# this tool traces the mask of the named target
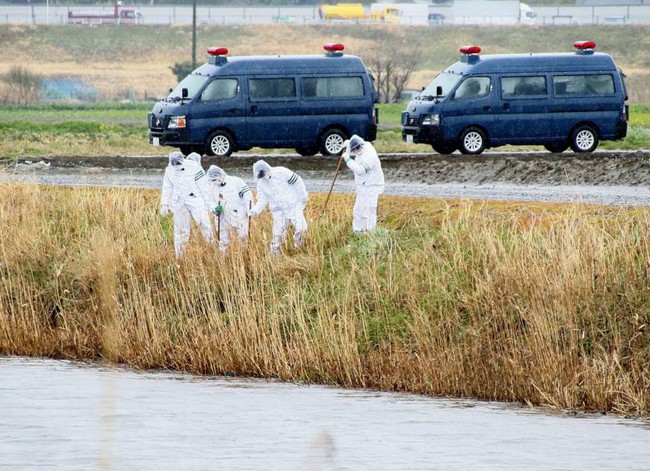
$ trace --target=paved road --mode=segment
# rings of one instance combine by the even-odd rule
[[[619,205],[650,206],[650,152],[602,152],[589,155],[534,153],[487,153],[481,156],[442,156],[435,154],[387,154],[381,156],[386,178],[386,194],[449,198],[467,198],[524,201],[551,201],[597,203]],[[33,181],[41,184],[160,188],[167,157],[67,157],[69,158],[4,160],[5,171],[0,174],[0,181]],[[262,155],[244,154],[224,159],[204,157],[204,168],[216,163],[231,174],[240,176],[253,186],[252,164],[261,157],[274,166],[283,165],[301,172],[310,192],[328,192],[339,159],[319,157],[308,158],[285,155]],[[354,191],[351,173],[344,168],[337,179],[334,191],[344,193]]]

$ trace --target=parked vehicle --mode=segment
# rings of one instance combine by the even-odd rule
[[[326,20],[365,20],[381,22],[400,23],[400,11],[394,6],[388,6],[380,8],[371,7],[367,13],[362,3],[338,3],[336,4],[324,4],[319,6],[318,10],[320,18]]]
[[[150,144],[177,147],[186,154],[193,151],[225,157],[237,150],[247,150],[253,147],[272,148],[295,148],[300,155],[313,155],[320,151],[324,155],[336,155],[341,152],[343,142],[355,133],[370,142],[376,138],[377,128],[376,95],[370,75],[359,57],[343,54],[344,44],[325,44],[325,55],[228,57],[226,48],[208,48],[209,60],[180,82],[167,98],[155,104],[148,117]]]
[[[594,52],[595,42],[579,41],[573,45],[578,51],[570,53],[480,55],[481,49],[477,46],[462,47],[460,61],[447,68],[432,81],[402,114],[402,138],[407,142],[431,144],[434,150],[442,154],[449,154],[457,150],[465,154],[480,154],[487,148],[511,144],[543,145],[550,152],[562,152],[570,147],[575,152],[590,152],[596,149],[600,140],[614,140],[626,137],[629,111],[623,74],[610,55]]]
[[[139,10],[122,8],[122,1],[114,2],[114,9],[113,13],[83,12],[74,12],[69,9],[67,13],[68,23],[77,24],[142,24],[142,15]]]
[[[530,6],[517,0],[499,0],[498,2],[493,0],[454,0],[451,4],[448,13],[453,19],[453,23],[458,24],[535,24],[536,20],[536,14]],[[435,10],[442,10],[440,7]]]

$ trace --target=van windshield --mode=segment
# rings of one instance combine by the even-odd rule
[[[421,92],[420,97],[422,99],[432,100],[433,98],[445,96],[452,90],[461,79],[462,75],[451,72],[442,72]],[[437,95],[436,90],[438,86],[442,87],[442,95]]]
[[[180,101],[182,97],[182,89],[185,88],[188,90],[188,94],[187,98],[190,99],[196,95],[210,77],[201,75],[190,74],[181,81],[170,93],[167,98],[168,101]]]

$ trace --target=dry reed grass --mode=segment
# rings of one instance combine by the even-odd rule
[[[249,247],[236,246],[226,257],[194,235],[183,259],[174,259],[169,221],[157,217],[158,191],[125,189],[51,188],[28,184],[0,185],[0,354],[107,360],[144,368],[162,368],[206,374],[225,373],[421,393],[546,404],[565,409],[600,410],[647,416],[650,406],[648,317],[650,252],[646,236],[650,229],[648,210],[565,205],[488,203],[400,198],[380,201],[381,229],[369,237],[350,236],[351,195],[334,195],[327,214],[320,213],[324,198],[314,194],[309,207],[310,233],[305,249],[274,258],[268,254],[270,221],[267,216],[254,220]]]

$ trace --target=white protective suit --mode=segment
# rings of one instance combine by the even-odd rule
[[[212,164],[208,170],[208,178],[210,186],[209,193],[209,206],[214,218],[215,224],[219,232],[219,242],[220,248],[223,252],[228,248],[230,241],[230,229],[236,230],[239,240],[243,241],[247,239],[248,233],[248,211],[252,206],[252,194],[249,188],[241,178],[228,175],[220,168]],[[218,206],[220,212],[215,211]]]
[[[174,240],[176,256],[181,257],[184,246],[189,239],[191,226],[191,217],[196,222],[204,239],[210,243],[214,242],[209,213],[206,202],[208,194],[207,179],[203,170],[200,165],[193,161],[185,159],[180,152],[172,152],[169,156],[169,164],[164,173],[161,200],[161,215],[165,216],[170,209],[173,213],[174,227]]]
[[[353,213],[353,232],[358,233],[370,232],[376,230],[378,197],[384,192],[384,177],[379,158],[376,151],[370,142],[365,141],[357,135],[352,135],[343,156],[347,166],[354,173],[356,198]],[[350,149],[358,146],[350,152]]]
[[[294,247],[299,248],[302,244],[307,228],[307,222],[304,216],[304,209],[308,199],[308,194],[303,179],[296,173],[285,167],[271,167],[265,161],[261,160],[254,163],[253,172],[257,182],[257,202],[250,212],[253,217],[260,214],[268,204],[273,219],[272,240],[270,247],[272,253],[277,254],[285,238],[288,227],[291,223],[294,231]]]
[[[188,160],[194,161],[195,162],[199,164],[199,166],[202,166],[201,162],[202,158],[201,155],[196,152],[191,152],[193,153],[188,154],[186,158]]]

